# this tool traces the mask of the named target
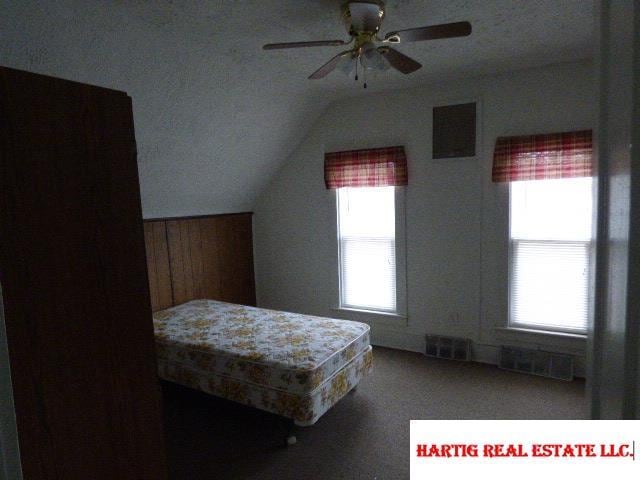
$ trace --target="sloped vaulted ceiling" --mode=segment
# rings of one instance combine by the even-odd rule
[[[251,209],[258,193],[307,132],[315,119],[333,100],[366,92],[338,72],[323,81],[310,81],[305,78],[339,50],[332,48],[263,52],[260,46],[266,42],[346,38],[339,16],[339,0],[306,0],[114,1],[60,0],[54,1],[0,0],[0,64],[127,91],[133,97],[144,213],[146,217],[230,212]],[[591,0],[388,0],[384,31],[469,19],[475,30],[470,38],[405,45],[400,50],[422,62],[425,68],[408,77],[391,71],[371,79],[367,93],[417,85],[447,76],[484,74],[591,57],[593,8]]]

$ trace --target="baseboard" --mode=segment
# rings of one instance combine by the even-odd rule
[[[472,342],[472,361],[488,364],[494,365],[498,365],[499,351],[499,346],[489,345],[483,345]]]
[[[424,353],[425,349],[425,341],[423,335],[413,334],[402,332],[391,331],[387,330],[383,331],[373,328],[371,334],[372,334],[371,343],[376,346],[409,351],[420,353]]]
[[[373,328],[371,343],[375,346],[404,350],[424,354],[425,350],[425,340],[424,335],[412,333],[402,332]],[[499,346],[495,345],[479,344],[472,341],[472,348],[471,361],[498,366]],[[577,378],[585,378],[585,357],[583,356],[574,354],[575,363],[574,368],[574,373]]]

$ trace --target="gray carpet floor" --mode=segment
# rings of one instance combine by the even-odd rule
[[[415,419],[587,419],[586,401],[583,381],[566,382],[503,371],[493,366],[433,359],[414,353],[375,347],[373,373],[362,381],[356,392],[346,396],[313,426],[296,430],[298,444],[287,448],[282,447],[287,425],[280,417],[170,384],[164,384],[165,429],[171,478],[176,480],[241,479],[404,479],[409,477],[409,420]]]

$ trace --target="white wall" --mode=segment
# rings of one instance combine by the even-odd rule
[[[255,249],[258,304],[265,307],[364,321],[371,323],[374,343],[423,352],[425,332],[468,337],[474,340],[476,359],[495,362],[497,343],[540,345],[560,351],[584,353],[584,341],[537,335],[518,335],[497,331],[495,327],[504,325],[507,317],[508,186],[490,182],[493,147],[497,136],[592,128],[596,103],[592,63],[582,62],[547,67],[492,77],[473,78],[415,89],[378,94],[336,102],[321,116],[306,138],[258,199],[255,210]],[[347,314],[333,310],[337,303],[337,280],[334,193],[325,189],[323,182],[323,154],[328,151],[404,144],[408,155],[409,183],[406,194],[408,322],[367,315]],[[433,160],[431,156],[432,106],[477,99],[479,108],[478,156],[470,159]]]
[[[132,97],[143,210],[144,217],[174,216],[251,211],[256,196],[268,178],[306,133],[305,119],[316,118],[330,101],[317,91],[321,84],[309,84],[296,62],[281,57],[279,61],[259,48],[273,34],[268,30],[279,23],[289,26],[289,20],[302,17],[310,23],[299,27],[313,38],[323,38],[323,22],[300,14],[303,9],[297,1],[286,7],[278,0],[245,0],[240,7],[237,2],[150,2],[82,0],[1,0],[0,5],[0,65],[125,91]],[[321,8],[314,6],[313,13]]]

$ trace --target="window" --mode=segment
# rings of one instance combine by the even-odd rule
[[[510,184],[510,226],[511,248],[510,326],[579,333],[585,333],[587,326],[589,287],[589,264],[591,244],[592,208],[592,177],[579,177],[548,180],[517,181]]]
[[[407,160],[403,146],[386,147],[325,153],[324,172],[326,188],[336,190],[339,270],[339,308],[344,309],[354,309],[401,316],[406,310],[406,266],[404,260],[404,188],[408,183]]]
[[[399,252],[397,239],[402,232],[398,232],[397,225],[403,224],[397,220],[397,208],[403,206],[403,202],[396,199],[400,197],[400,191],[391,185],[383,187],[347,187],[337,189],[338,232],[340,281],[340,308],[347,308],[396,313],[400,311],[398,276]]]

